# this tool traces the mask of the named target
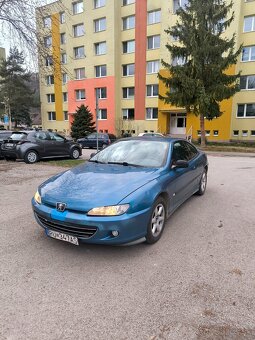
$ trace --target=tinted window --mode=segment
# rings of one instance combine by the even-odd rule
[[[185,149],[187,154],[188,159],[186,160],[190,160],[196,156],[198,152],[196,148],[190,144],[184,141],[182,141],[181,144]]]
[[[64,137],[61,136],[53,132],[49,132],[50,138],[52,140],[60,141],[63,142],[64,141]]]
[[[45,132],[39,131],[41,132],[37,132],[36,131],[35,136],[36,139],[45,140],[47,139],[47,134]]]
[[[181,160],[189,160],[189,151],[182,145],[181,141],[177,141],[179,142],[175,142],[173,146],[172,159],[174,165],[176,161]]]

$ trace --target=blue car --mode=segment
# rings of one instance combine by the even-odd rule
[[[40,185],[32,200],[32,206],[36,220],[44,229],[47,236],[77,245],[83,242],[89,243],[114,245],[123,244],[130,244],[143,241],[152,244],[158,241],[162,235],[167,218],[185,201],[195,193],[203,195],[206,189],[208,166],[207,156],[190,143],[183,139],[173,139],[165,137],[136,137],[119,140],[91,157],[88,162],[52,177]]]

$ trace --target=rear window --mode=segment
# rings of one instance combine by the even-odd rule
[[[13,140],[18,140],[25,139],[27,136],[27,134],[23,133],[14,133],[9,137]]]

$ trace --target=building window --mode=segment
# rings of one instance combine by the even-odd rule
[[[48,66],[52,66],[53,64],[53,60],[52,56],[47,56],[45,59],[45,65]]]
[[[48,120],[51,121],[55,121],[56,119],[56,113],[57,112],[52,111],[48,112]]]
[[[253,104],[240,104],[238,105],[237,114],[237,118],[250,118],[255,117],[255,103],[251,103]]]
[[[242,51],[242,61],[244,62],[251,61],[255,61],[255,45],[253,46],[244,47]]]
[[[188,0],[173,0],[173,11],[175,15],[176,11],[180,8],[184,8],[188,3]]]
[[[248,137],[248,130],[242,130],[242,137]]]
[[[85,32],[84,26],[83,22],[82,24],[78,24],[73,26],[73,35],[74,37],[78,37],[83,36]]]
[[[244,27],[243,31],[246,32],[250,32],[255,31],[255,16],[246,16],[248,17],[244,17]]]
[[[151,36],[147,38],[147,47],[149,50],[152,49],[156,49],[160,48],[160,35],[153,35],[155,36]]]
[[[206,130],[205,132],[205,136],[210,136],[210,130]]]
[[[159,72],[159,60],[156,60],[152,61],[148,61],[147,64],[147,72],[148,74],[157,73]]]
[[[135,88],[133,87],[125,87],[122,89],[123,93],[123,98],[126,99],[133,99],[134,97],[135,92]]]
[[[44,45],[47,49],[48,48],[52,46],[52,37],[50,36],[46,36],[48,37],[44,37]]]
[[[161,10],[159,9],[154,11],[148,12],[147,19],[147,21],[148,25],[153,24],[160,23],[161,21]]]
[[[186,58],[182,57],[174,57],[172,61],[172,65],[174,66],[178,66],[176,65],[180,66],[184,65],[186,61]]]
[[[130,41],[125,41],[122,43],[123,47],[123,53],[134,53],[135,51],[135,40],[128,40]]]
[[[64,119],[64,121],[68,121],[69,120],[68,117],[68,111],[64,111],[63,113]]]
[[[59,19],[61,24],[65,23],[65,14],[66,13],[62,12],[59,14]]]
[[[74,70],[75,72],[75,79],[79,80],[80,79],[84,79],[85,77],[85,68],[78,68]]]
[[[123,6],[124,6],[135,3],[135,0],[123,0]]]
[[[213,136],[218,137],[219,135],[219,131],[217,130],[213,130]]]
[[[107,109],[99,109],[98,114],[98,119],[101,120],[107,120]]]
[[[43,19],[43,24],[44,28],[51,28],[51,17],[49,16],[44,18]]]
[[[197,130],[197,135],[200,136],[201,136],[201,130]]]
[[[48,85],[53,85],[54,83],[54,76],[53,75],[49,75],[45,77],[46,83]]]
[[[97,32],[103,31],[106,30],[106,18],[99,18],[101,19],[94,20],[94,31]]]
[[[67,92],[63,92],[63,102],[67,102],[68,100],[68,96]]]
[[[83,12],[83,1],[78,1],[80,2],[76,2],[72,4],[73,12],[74,15],[78,14]]]
[[[134,119],[134,114],[135,112],[133,108],[128,108],[130,109],[123,109],[122,112],[122,116],[124,120],[133,119]]]
[[[67,54],[66,53],[62,53],[61,56],[61,62],[62,64],[66,64],[67,62]]]
[[[106,65],[98,65],[100,66],[95,66],[95,73],[97,78],[99,77],[103,77],[107,76],[107,69]]]
[[[66,34],[65,33],[61,33],[60,36],[60,43],[62,44],[66,44]]]
[[[251,130],[251,136],[254,137],[255,137],[255,130]]]
[[[94,0],[94,8],[96,9],[97,8],[104,7],[106,4],[106,0]]]
[[[55,103],[55,94],[47,94],[47,102],[50,103]]]
[[[80,47],[75,47],[74,50],[74,58],[77,59],[81,59],[85,57],[85,53],[84,46],[78,46]]]
[[[241,76],[240,79],[240,89],[245,90],[255,90],[255,75],[250,75],[252,76]]]
[[[62,76],[62,81],[63,85],[67,83],[68,79],[67,73],[63,73]]]
[[[102,55],[106,54],[106,42],[97,42],[99,43],[95,43],[95,54],[98,55]]]
[[[101,99],[106,99],[107,97],[107,88],[105,87],[100,87],[102,88],[98,88],[96,89],[98,98]]]
[[[79,90],[75,90],[75,94],[76,100],[85,100],[86,98],[85,93],[85,89],[77,89]]]
[[[147,96],[150,97],[156,97],[158,96],[158,92],[159,88],[158,84],[149,84],[151,85],[147,85]]]
[[[124,65],[122,66],[123,70],[123,76],[133,76],[135,72],[135,64],[126,64],[128,65]]]
[[[233,130],[233,135],[234,137],[238,137],[239,135],[239,130]]]
[[[123,23],[123,30],[126,30],[135,28],[135,17],[134,15],[130,15],[132,16],[125,17],[122,19]]]
[[[157,120],[158,118],[158,108],[146,108],[146,120]]]

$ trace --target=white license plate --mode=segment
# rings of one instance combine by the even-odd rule
[[[55,231],[51,230],[47,230],[47,235],[50,237],[67,242],[71,243],[78,246],[79,245],[78,238],[74,236],[69,235]]]

